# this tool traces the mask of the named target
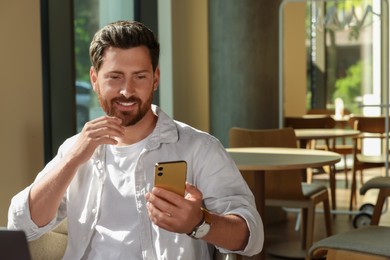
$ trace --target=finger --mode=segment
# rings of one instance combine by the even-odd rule
[[[160,211],[169,215],[172,215],[173,211],[176,211],[176,207],[169,198],[169,196],[164,196],[166,197],[161,196],[160,198],[160,195],[164,193],[165,190],[161,190],[155,191],[157,190],[152,190],[152,193],[148,193],[146,197],[147,201]]]
[[[180,207],[183,203],[184,198],[181,196],[175,193],[161,188],[155,187],[154,186],[151,193],[159,198],[161,198],[161,201],[159,201],[160,204],[164,204],[165,205],[163,202],[167,203],[176,207]]]
[[[106,116],[102,116],[94,119],[88,122],[95,123],[102,121],[108,121],[116,123],[114,122],[116,122],[120,124],[122,121],[121,119],[116,117],[108,116],[104,115]]]
[[[94,119],[86,123],[92,124],[90,125],[95,125],[103,123],[106,124],[111,124],[121,126],[122,120],[119,118],[106,116],[102,116]]]
[[[124,136],[124,127],[119,124],[117,120],[108,120],[102,119],[104,120],[94,121],[88,122],[84,127],[82,131],[82,135],[83,135],[87,138],[94,140],[94,139],[98,139],[102,137],[109,137],[107,138],[119,137],[119,138]]]
[[[186,183],[186,190],[187,194],[186,198],[189,197],[196,200],[202,200],[203,195],[202,194],[195,186],[187,182]]]
[[[172,221],[175,219],[173,219],[171,214],[164,212],[161,211],[152,204],[153,203],[148,202],[146,205],[148,210],[149,219],[156,225],[169,231],[173,231],[172,226]]]
[[[113,129],[112,127],[108,126],[102,126],[99,128],[93,129],[89,129],[84,132],[85,136],[90,138],[93,139],[97,139],[107,137],[107,138],[122,137],[124,136],[124,132],[117,129]]]
[[[104,116],[91,121],[87,123],[85,127],[87,132],[88,131],[92,131],[98,129],[115,131],[112,133],[116,133],[116,135],[124,135],[124,128],[121,124],[122,120],[118,118]]]

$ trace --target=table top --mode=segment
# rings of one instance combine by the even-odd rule
[[[361,131],[351,129],[347,129],[329,128],[330,129],[325,128],[323,129],[295,129],[295,133],[298,140],[309,139],[333,138],[338,137],[351,137],[358,136],[360,132]]]
[[[337,122],[348,122],[349,118],[350,120],[350,115],[345,115],[341,116],[331,115],[332,118]]]
[[[240,170],[256,170],[260,171],[265,170],[283,170],[302,169],[314,167],[320,167],[325,165],[334,164],[340,161],[341,157],[339,154],[332,152],[319,150],[315,150],[292,148],[246,147],[248,148],[227,148],[228,152],[231,156]]]

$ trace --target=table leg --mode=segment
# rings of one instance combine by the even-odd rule
[[[257,210],[258,210],[259,214],[265,224],[265,180],[264,171],[242,171],[243,177],[247,182],[254,196]],[[256,255],[251,257],[243,256],[236,256],[237,260],[260,260],[258,259],[265,260],[266,258],[266,252],[265,245],[263,245],[263,249],[260,253]],[[264,228],[264,234],[265,232],[265,225]],[[265,238],[265,233],[264,236]]]
[[[335,210],[336,208],[336,173],[336,169],[335,165],[330,165],[330,184],[331,198],[332,210]]]
[[[253,191],[255,199],[257,209],[264,223],[265,221],[265,172],[263,171],[257,171],[255,172],[254,173],[254,189]],[[257,255],[256,259],[266,260],[265,259],[266,253],[265,242],[263,248],[263,249],[260,254]],[[264,234],[265,232],[265,226],[264,228]],[[264,236],[265,238],[265,233]]]
[[[256,171],[254,176],[255,182],[254,191],[254,195],[256,199],[256,206],[259,213],[262,218],[265,217],[265,175],[264,177],[265,172],[263,171]]]
[[[302,169],[302,182],[307,182],[308,180],[308,174],[311,179],[313,174],[313,173],[312,169],[306,168],[308,169]],[[310,140],[302,139],[300,140],[299,141],[299,148],[303,149],[307,149],[307,145]]]

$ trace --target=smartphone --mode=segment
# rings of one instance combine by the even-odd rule
[[[176,193],[184,197],[185,193],[185,186],[187,170],[187,163],[184,161],[170,161],[168,162],[159,162],[155,164],[154,181],[155,187],[159,187]]]

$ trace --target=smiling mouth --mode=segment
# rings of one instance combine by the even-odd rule
[[[128,101],[123,101],[116,100],[118,101],[114,101],[113,103],[117,110],[123,112],[129,112],[136,108],[138,103],[136,100]]]
[[[120,101],[116,102],[116,104],[121,105],[119,106],[129,107],[137,103],[135,102],[118,102]]]

